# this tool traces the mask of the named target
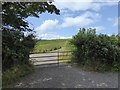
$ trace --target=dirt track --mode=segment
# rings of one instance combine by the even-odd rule
[[[57,65],[51,66],[41,67],[41,65],[40,66],[36,66],[36,72],[30,75],[25,77],[18,82],[11,86],[11,87],[20,88],[118,88],[118,73],[102,73],[92,72],[84,71],[78,68],[72,66],[66,65]],[[53,54],[35,54],[30,56],[33,57],[40,56],[47,55],[45,56],[52,55],[56,55],[57,53]],[[57,57],[49,57],[42,59],[39,58],[34,60],[46,60],[57,59]],[[41,64],[44,64],[42,63],[35,63],[35,65]]]
[[[83,71],[77,68],[69,66],[51,66],[47,67],[36,67],[36,72],[30,75],[25,77],[19,82],[13,85],[12,87],[19,88],[117,88],[118,86],[118,74],[108,73],[103,73],[91,72]]]

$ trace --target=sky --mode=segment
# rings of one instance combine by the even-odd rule
[[[56,0],[52,3],[59,9],[60,9],[60,15],[52,14],[46,12],[39,15],[41,17],[37,18],[33,17],[28,17],[27,20],[29,22],[29,26],[32,28],[34,28],[35,33],[38,39],[49,39],[47,40],[54,39],[62,39],[71,38],[78,33],[79,29],[82,28],[96,28],[96,30],[97,34],[101,34],[99,33],[111,35],[114,34],[118,34],[118,0],[84,0],[84,2],[81,1],[83,0]]]

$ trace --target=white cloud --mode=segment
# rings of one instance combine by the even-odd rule
[[[55,3],[55,4],[59,9],[63,10],[64,9],[68,9],[73,11],[86,10],[93,8],[93,5],[92,7],[91,2],[79,2],[71,0],[68,1],[66,0],[63,2],[62,2],[58,0],[56,0]],[[89,0],[91,1],[93,0]]]
[[[72,13],[66,13],[62,16],[65,17],[71,17],[75,15]]]
[[[55,19],[56,20],[46,20],[39,26],[34,30],[37,31],[38,36],[39,34],[43,34],[46,30],[47,31],[51,29],[53,29],[57,28],[55,29],[60,28],[58,29],[63,28],[75,26],[76,27],[84,27],[92,24],[96,22],[100,19],[101,16],[97,13],[87,12],[84,13],[79,16],[73,17],[67,17],[63,18],[63,22],[61,23],[59,23],[59,21]]]
[[[120,15],[119,17],[115,19],[114,24],[114,26],[116,26],[120,25]]]
[[[105,27],[101,26],[95,26],[93,27],[88,27],[91,28],[95,28],[97,32],[104,30],[105,30]]]
[[[119,2],[119,0],[75,0],[77,1],[69,0],[54,0],[56,3],[56,1],[61,2],[113,2],[111,3],[115,2]]]
[[[118,0],[92,0],[95,2],[102,2],[105,3],[103,2],[111,3],[115,3],[120,1]]]
[[[66,27],[78,26],[80,26],[78,27],[83,26],[81,27],[89,25],[96,22],[100,17],[101,16],[97,13],[85,12],[85,13],[79,16],[73,17],[68,17],[64,18],[64,22],[59,26],[63,28]]]
[[[44,39],[48,40],[55,39],[68,39],[72,38],[72,36],[68,37],[59,35],[55,33],[44,33],[40,35],[36,38],[40,39]]]
[[[118,26],[118,19],[120,20],[120,16],[119,18],[109,18],[108,17],[108,21],[112,22],[113,26]]]
[[[118,26],[118,18],[116,18],[113,25],[116,26]]]
[[[38,31],[42,33],[47,30],[50,29],[51,29],[55,28],[58,23],[58,20],[54,19],[56,20],[46,20],[39,26],[34,30]]]
[[[113,18],[109,18],[106,20],[111,21],[113,20]]]
[[[108,6],[117,5],[117,4],[119,0],[105,0],[107,1],[103,0],[55,0],[54,4],[62,11],[62,10],[67,9],[74,11],[86,10],[90,10],[88,9],[92,10],[97,11],[101,9],[101,7],[106,6]]]

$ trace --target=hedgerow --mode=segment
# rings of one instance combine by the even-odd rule
[[[73,50],[73,55],[72,57],[74,62],[76,62],[81,65],[90,67],[91,68],[94,70],[99,71],[120,71],[120,43],[119,39],[120,41],[120,36],[118,35],[113,35],[109,36],[105,34],[96,34],[96,30],[94,29],[88,28],[90,29],[81,28],[83,29],[80,29],[78,33],[77,32],[77,36],[76,34],[71,41],[71,42],[75,47],[74,52]]]

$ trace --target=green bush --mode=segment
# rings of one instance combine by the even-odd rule
[[[2,32],[2,39],[3,37],[2,46],[2,66],[3,72],[15,65],[20,64],[29,64],[29,54],[32,49],[33,48],[34,48],[35,43],[33,34],[27,35],[29,36],[24,36],[24,33],[20,31],[10,30],[5,30],[5,28]]]
[[[77,35],[75,35],[71,41],[71,42],[75,47],[75,49],[73,53],[73,57],[72,57],[74,61],[82,65],[89,66],[93,68],[94,70],[101,71],[108,71],[112,70],[114,71],[118,71],[120,70],[119,65],[120,67],[120,47],[118,41],[118,37],[120,36],[115,35],[109,36],[105,34],[101,34],[97,35],[95,29],[91,29],[91,28],[86,30],[84,27],[82,30],[81,28]]]
[[[54,49],[55,50],[57,50],[56,46]]]

